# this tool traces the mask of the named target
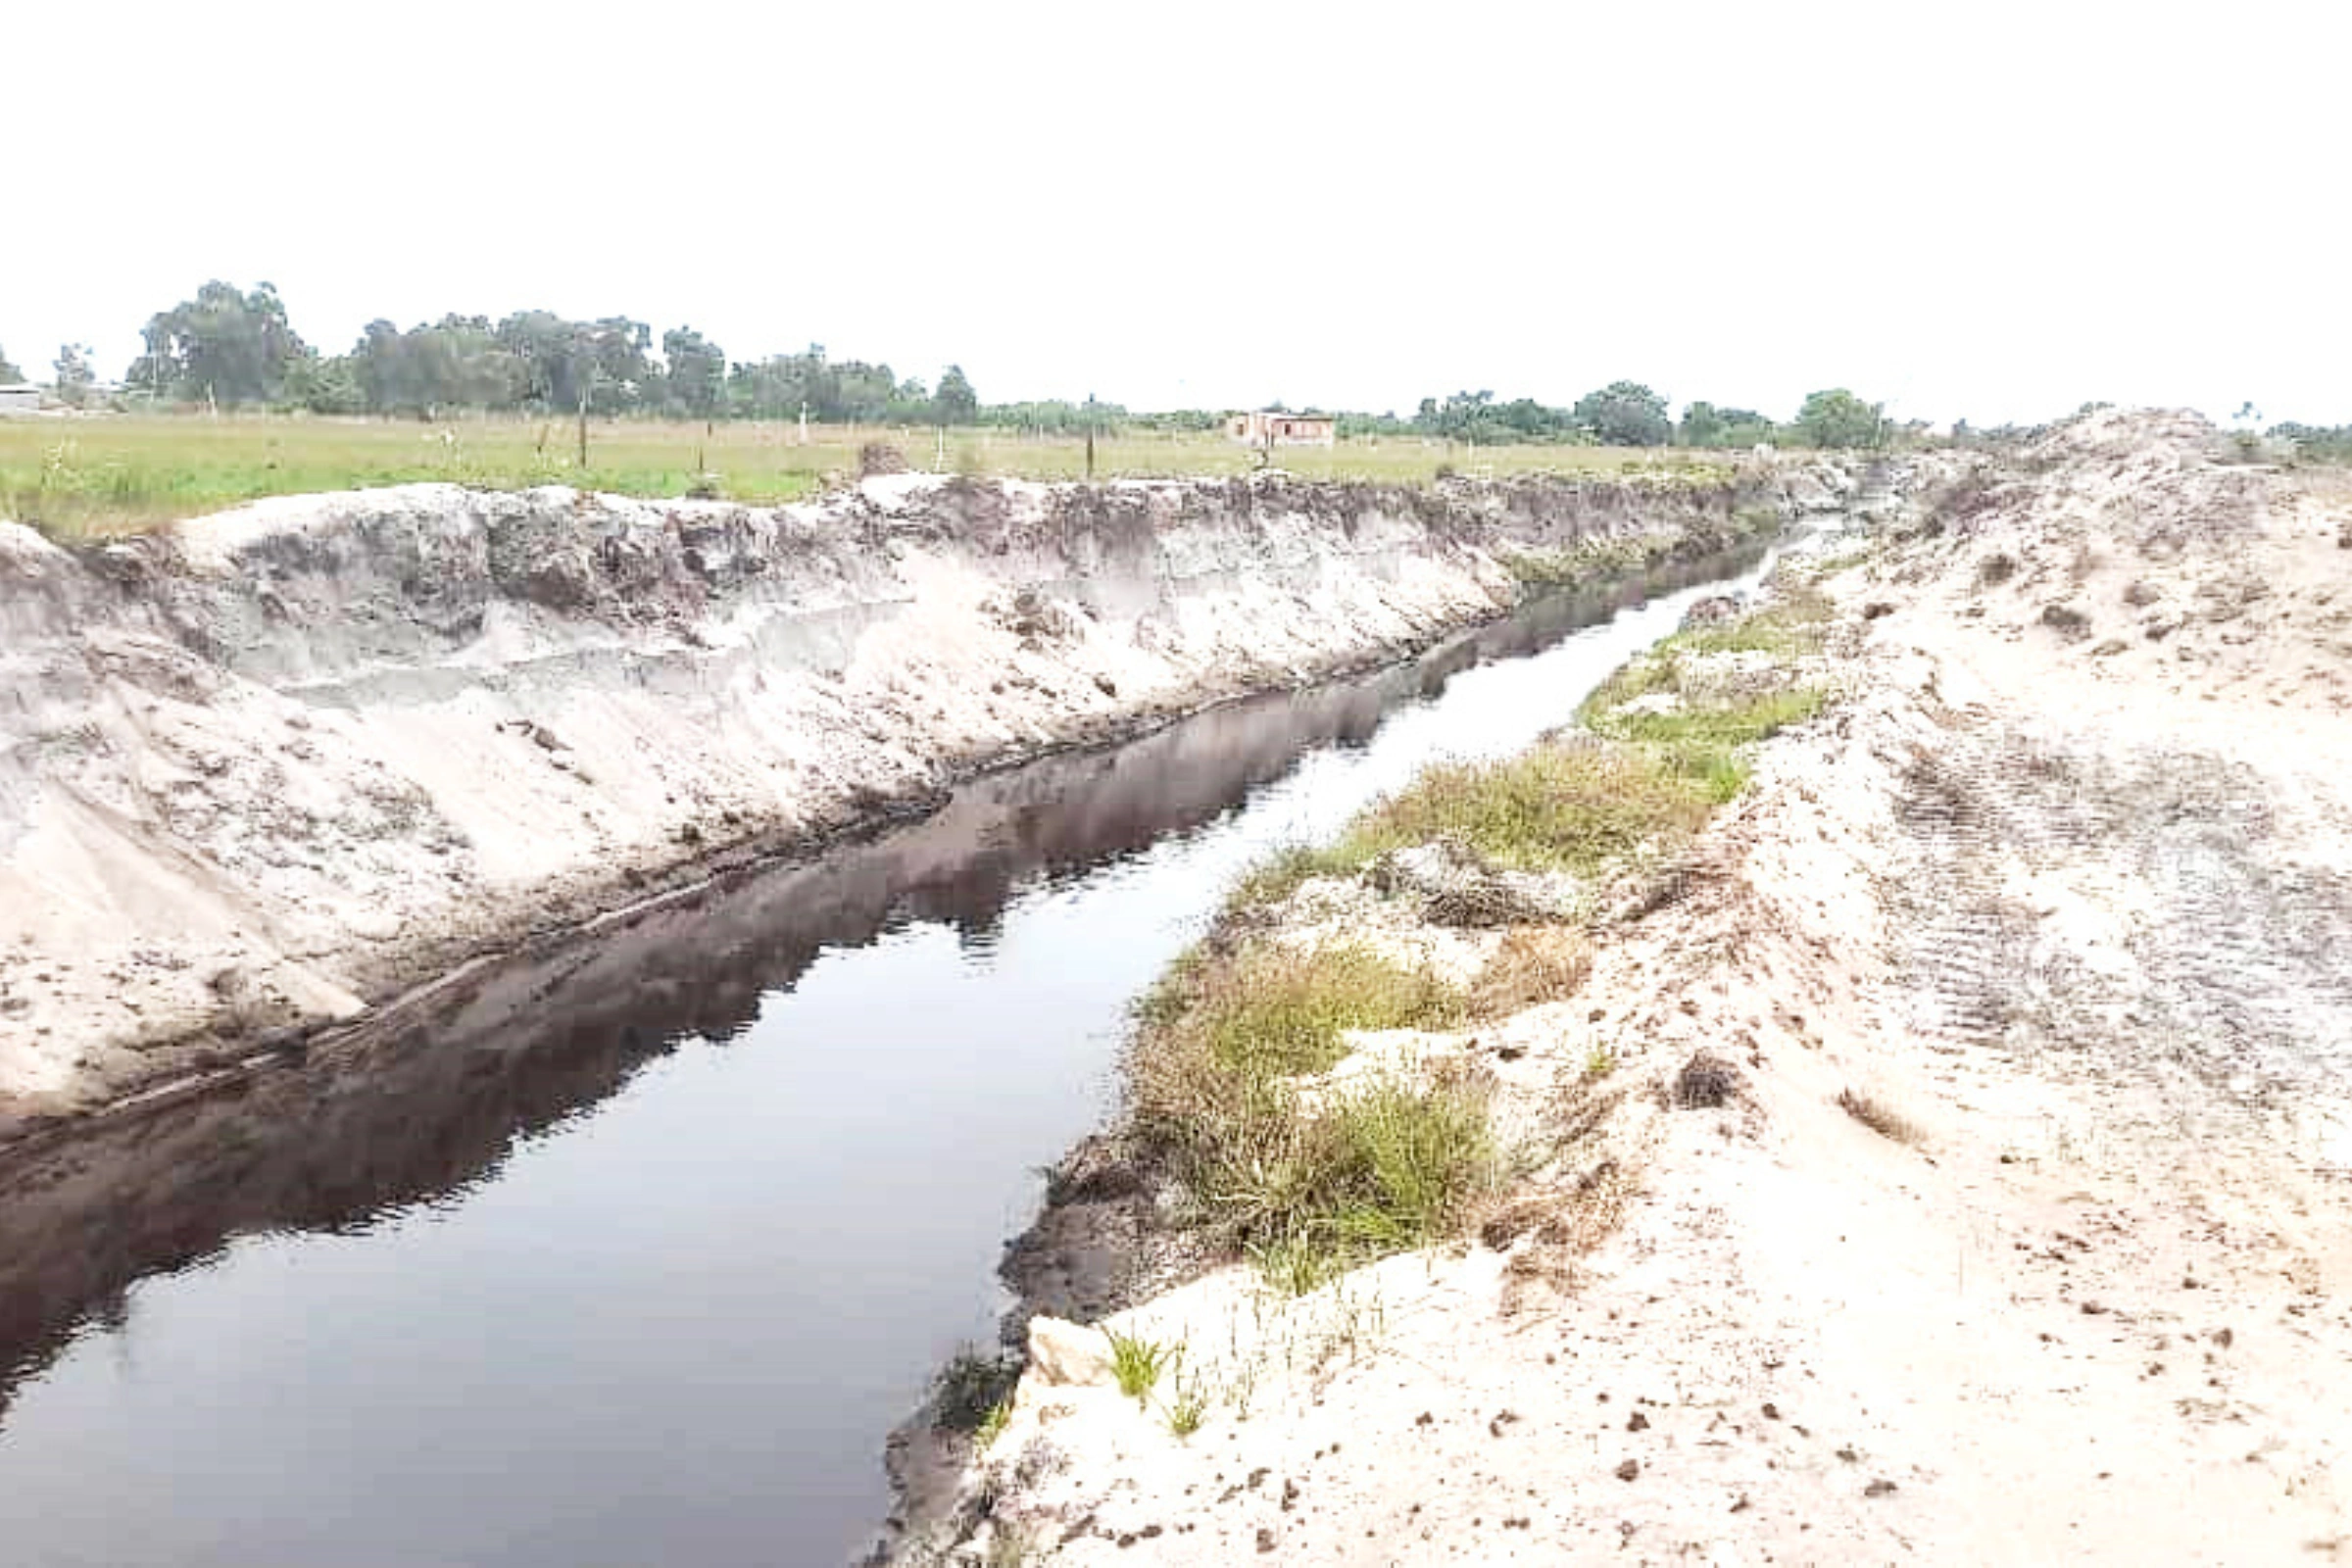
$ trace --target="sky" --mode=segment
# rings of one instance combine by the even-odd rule
[[[92,344],[101,375],[120,376],[147,319],[213,278],[276,284],[301,334],[326,352],[346,350],[367,321],[540,309],[699,327],[739,359],[822,345],[927,380],[960,363],[985,401],[1093,394],[1136,408],[1308,405],[1409,412],[1422,397],[1477,389],[1563,404],[1613,379],[1786,416],[1810,390],[1846,385],[1909,419],[2040,420],[2093,399],[2352,423],[2352,216],[2344,197],[2352,6],[2042,0],[1934,6],[1808,0],[1593,5],[1158,4],[565,4],[412,0],[396,5],[15,0],[0,33],[13,235],[0,250],[0,348],[40,378],[64,340]]]

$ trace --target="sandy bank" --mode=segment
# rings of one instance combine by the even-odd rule
[[[1763,744],[1750,786],[1710,823],[1660,897],[1592,923],[1591,971],[1560,995],[1495,1023],[1355,1043],[1357,1054],[1445,1063],[1491,1080],[1533,1149],[1515,1200],[1460,1243],[1391,1257],[1298,1298],[1272,1291],[1247,1264],[1188,1268],[1176,1289],[1129,1293],[1104,1324],[1183,1352],[1203,1405],[1196,1432],[1173,1431],[1174,1378],[1142,1401],[1118,1392],[1102,1334],[1042,1320],[1003,1429],[978,1455],[902,1453],[919,1507],[901,1558],[1089,1562],[2328,1561],[2352,1549],[2340,1412],[2352,1402],[2352,995],[2340,956],[2352,950],[2352,492],[2336,476],[2245,468],[2193,417],[2105,414],[2072,423],[2021,454],[1921,461],[1866,564],[1828,576],[1838,612],[1805,672],[1838,694],[1822,715]],[[1480,943],[1358,884],[1331,878],[1300,889],[1284,919],[1302,929],[1342,909],[1359,941]]]
[[[69,1111],[364,1009],[464,959],[935,793],[956,775],[1114,735],[1228,698],[1396,657],[1511,602],[1510,557],[1601,548],[1703,552],[1779,508],[1823,503],[1842,481],[1831,470],[1788,469],[1715,482],[1534,480],[1420,491],[1288,480],[1052,486],[896,477],[808,506],[761,510],[719,503],[648,504],[556,490],[500,496],[433,485],[267,502],[104,549],[68,551],[0,523],[0,1110],[13,1119]]]

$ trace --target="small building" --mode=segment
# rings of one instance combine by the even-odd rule
[[[21,384],[0,384],[0,416],[38,414],[42,408],[43,394],[40,388],[32,385]]]
[[[1330,416],[1304,415],[1265,411],[1257,411],[1232,415],[1225,425],[1230,439],[1251,447],[1268,448],[1279,446],[1334,446],[1336,441],[1336,419]]]

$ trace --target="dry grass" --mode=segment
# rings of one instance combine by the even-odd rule
[[[1534,1005],[1573,997],[1590,974],[1592,962],[1592,940],[1578,929],[1552,925],[1524,925],[1508,928],[1470,992],[1469,1008],[1474,1016],[1490,1019],[1507,1017]]]
[[[1921,1143],[1924,1136],[1918,1127],[1881,1101],[1849,1088],[1840,1092],[1837,1103],[1856,1120],[1880,1135],[1899,1144],[1915,1146]]]
[[[876,442],[896,447],[918,469],[1042,479],[1083,478],[1087,454],[1081,437],[1039,437],[990,429],[812,426],[806,444],[792,421],[591,420],[588,466],[577,466],[576,426],[569,419],[477,415],[441,421],[285,416],[126,415],[0,420],[0,515],[72,537],[129,531],[269,496],[438,480],[495,489],[558,483],[639,497],[677,497],[700,491],[749,502],[791,501],[858,472],[860,449]],[[1474,463],[1446,442],[1384,439],[1280,452],[1279,466],[1303,477],[1429,484],[1443,464],[1473,473],[1721,474],[1726,461],[1719,456],[1607,448],[1538,446],[1480,449]],[[1241,475],[1254,468],[1252,455],[1220,434],[1121,434],[1097,441],[1097,476]]]

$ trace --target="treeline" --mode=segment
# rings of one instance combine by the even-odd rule
[[[978,400],[960,368],[950,367],[933,389],[885,366],[829,359],[822,347],[742,363],[690,325],[662,331],[658,350],[652,325],[622,316],[576,321],[546,311],[521,311],[500,318],[455,315],[406,328],[384,319],[370,322],[347,353],[320,354],[292,329],[282,299],[268,282],[247,292],[215,280],[173,309],[154,315],[143,331],[144,350],[124,375],[125,391],[166,402],[222,407],[269,406],[319,413],[430,416],[464,411],[732,417],[808,417],[827,421],[971,422],[978,417]]]
[[[1215,430],[1224,415],[1210,410],[1140,415],[1116,404],[1065,401],[983,404],[961,367],[949,366],[933,387],[879,364],[831,359],[823,348],[739,361],[691,325],[662,331],[625,316],[578,321],[540,310],[499,318],[453,315],[406,328],[379,318],[343,354],[321,353],[296,333],[281,296],[266,281],[248,291],[212,280],[188,300],[151,317],[122,384],[130,396],[177,405],[276,408],[320,414],[435,416],[464,412],[564,414],[944,425],[989,424],[1047,434],[1100,430]],[[1841,389],[1817,393],[1785,424],[1755,411],[1692,401],[1676,419],[1665,396],[1640,383],[1619,380],[1562,408],[1524,398],[1504,403],[1486,390],[1423,399],[1412,416],[1344,413],[1335,416],[1342,436],[1420,436],[1469,444],[1575,443],[1648,447],[1743,448],[1763,442],[1873,448],[1925,427],[1891,427],[1882,408]],[[60,354],[57,391],[67,402],[81,403],[95,388],[84,351],[70,345]]]
[[[1883,409],[1839,388],[1811,395],[1792,420],[1783,423],[1755,411],[1692,401],[1676,419],[1665,396],[1636,381],[1619,381],[1592,392],[1568,407],[1547,406],[1530,398],[1498,403],[1492,391],[1459,392],[1443,400],[1424,399],[1413,416],[1340,415],[1338,427],[1343,435],[1429,435],[1474,444],[1571,443],[1626,446],[1735,449],[1790,441],[1819,446],[1867,447],[1882,445],[1903,432],[1889,425]]]
[[[2267,433],[2272,437],[2291,441],[2297,454],[2304,457],[2335,463],[2352,463],[2352,425],[2329,427],[2315,426],[2289,421],[2273,425]]]

